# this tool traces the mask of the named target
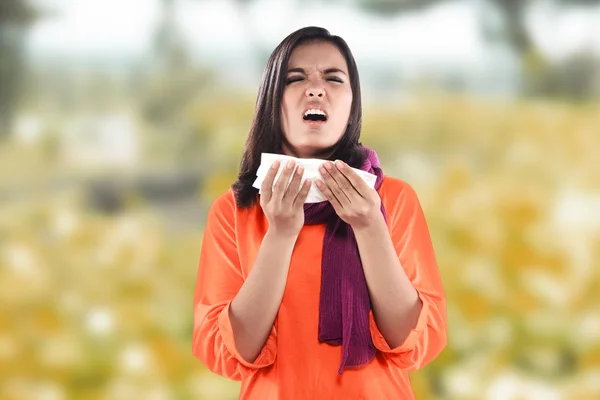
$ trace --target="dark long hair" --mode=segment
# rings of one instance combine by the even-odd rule
[[[237,181],[232,186],[238,208],[249,208],[258,201],[258,189],[252,187],[261,161],[261,153],[276,153],[281,151],[282,146],[281,115],[281,106],[290,55],[297,46],[308,43],[324,41],[331,43],[336,46],[344,57],[348,67],[351,88],[353,95],[348,126],[342,138],[327,151],[330,153],[329,160],[341,159],[353,168],[360,168],[368,155],[361,149],[359,141],[361,132],[362,114],[361,96],[358,70],[353,56],[347,44],[341,37],[330,34],[328,30],[318,27],[305,27],[290,34],[277,46],[268,59],[262,78],[258,93],[253,121],[245,145]]]

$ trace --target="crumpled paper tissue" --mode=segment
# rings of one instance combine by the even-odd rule
[[[300,188],[307,178],[311,178],[311,187],[304,203],[315,203],[327,201],[326,197],[323,195],[316,185],[315,180],[316,178],[324,180],[319,171],[319,167],[327,161],[320,159],[314,159],[297,158],[290,156],[280,154],[268,153],[261,153],[261,163],[257,171],[257,177],[252,186],[256,188],[261,192],[261,185],[270,167],[276,160],[280,160],[280,167],[272,184],[276,184],[283,170],[283,166],[290,160],[294,160],[296,163],[294,170],[301,164],[304,168],[304,172],[301,183]],[[372,188],[374,188],[377,176],[370,173],[356,168],[351,168]]]

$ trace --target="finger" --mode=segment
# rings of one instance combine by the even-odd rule
[[[342,205],[341,204],[326,183],[318,179],[315,181],[318,188],[328,201],[331,203],[335,210],[338,215],[343,209]]]
[[[261,196],[263,196],[266,201],[270,200],[272,193],[273,181],[279,169],[280,165],[280,161],[276,159],[272,164],[267,173],[261,185]]]
[[[340,161],[340,159],[334,163],[328,164],[332,167],[328,171],[333,178],[337,184],[340,192],[344,194],[349,201],[351,203],[362,198],[355,188],[345,175],[340,171],[337,165]],[[344,203],[342,197],[341,202]],[[336,196],[339,193],[335,192]]]
[[[338,160],[334,163],[337,169],[349,182],[354,188],[359,195],[364,198],[366,194],[370,188],[364,180],[351,168],[347,164],[340,160]]]
[[[283,200],[288,202],[292,204],[298,192],[303,174],[304,170],[303,166],[299,165],[296,169],[294,173],[291,181],[285,193]]]
[[[293,171],[294,164],[295,164],[294,160],[288,160],[283,169],[273,189],[273,195],[277,195],[281,200],[285,193],[285,189],[287,188],[289,181],[290,176]]]
[[[292,205],[296,208],[302,207],[307,197],[311,187],[311,181],[308,177],[304,182],[294,201],[294,205]]]
[[[345,193],[333,175],[335,168],[330,162],[326,162],[320,169],[321,174],[327,187],[332,193],[336,198],[339,203],[343,206],[349,205],[350,201],[349,197]]]

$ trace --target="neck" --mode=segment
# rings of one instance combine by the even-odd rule
[[[283,154],[294,157],[299,158],[305,158],[328,159],[334,152],[329,148],[325,148],[317,149],[310,151],[302,151],[294,148],[290,146],[286,143],[282,143],[282,150]]]

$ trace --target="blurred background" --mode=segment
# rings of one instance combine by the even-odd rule
[[[577,400],[600,399],[600,31],[600,0],[342,0],[334,1],[260,0],[0,0],[0,398],[8,400],[119,399],[236,399],[240,385],[211,373],[191,354],[192,305],[197,266],[207,208],[234,180],[251,119],[261,74],[270,51],[288,34],[302,26],[319,25],[345,38],[356,56],[361,76],[364,108],[363,142],[378,151],[385,173],[405,180],[416,189],[426,213],[448,298],[449,344],[432,364],[410,375],[417,399],[504,399]]]

